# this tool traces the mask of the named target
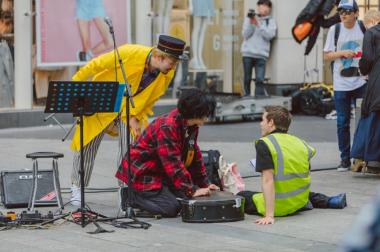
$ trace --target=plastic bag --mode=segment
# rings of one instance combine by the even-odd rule
[[[219,158],[219,175],[220,175],[224,191],[228,191],[234,194],[236,194],[239,192],[244,190],[245,186],[244,182],[238,170],[237,165],[236,163],[227,163],[222,155]]]

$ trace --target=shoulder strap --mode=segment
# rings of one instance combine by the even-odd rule
[[[363,32],[363,35],[366,31],[366,28],[362,20],[358,20],[358,23],[362,32]]]
[[[187,149],[186,147],[183,154],[184,158],[184,163],[186,168],[190,167],[194,159],[195,153],[195,149],[194,145],[195,145],[196,132],[194,131],[192,131],[187,139],[185,140],[187,145]]]
[[[337,44],[340,32],[340,27],[341,23],[339,23],[335,24],[334,42],[335,50],[335,52],[337,48]]]
[[[335,51],[336,49],[338,40],[340,32],[340,27],[341,23],[338,23],[336,24],[335,25],[334,41]],[[363,22],[360,20],[357,21],[363,34],[365,33],[366,29]]]

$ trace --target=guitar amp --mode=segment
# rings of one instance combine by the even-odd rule
[[[28,205],[30,195],[32,192],[33,175],[31,170],[19,170],[15,171],[1,171],[0,176],[0,187],[1,203],[7,208],[27,207]],[[50,201],[52,202],[51,206],[57,205],[56,193],[55,193],[53,181],[53,170],[39,170],[38,173],[38,184],[36,196],[36,200]]]

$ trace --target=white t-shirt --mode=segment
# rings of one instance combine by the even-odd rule
[[[358,23],[356,22],[355,26],[350,29],[345,28],[341,22],[340,27],[340,31],[337,43],[337,49],[335,50],[334,40],[335,30],[335,25],[330,28],[326,39],[326,43],[324,48],[324,52],[331,52],[345,50],[352,50],[356,52],[356,56],[350,59],[346,58],[342,58],[334,60],[333,75],[333,86],[335,91],[350,91],[358,88],[365,84],[364,76],[352,77],[343,77],[340,73],[342,69],[353,67],[359,67],[359,61],[361,57],[362,53],[362,44],[364,35]]]

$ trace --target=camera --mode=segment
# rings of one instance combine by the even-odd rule
[[[254,18],[256,14],[254,9],[249,9],[247,16],[247,17],[252,19],[253,18]]]

